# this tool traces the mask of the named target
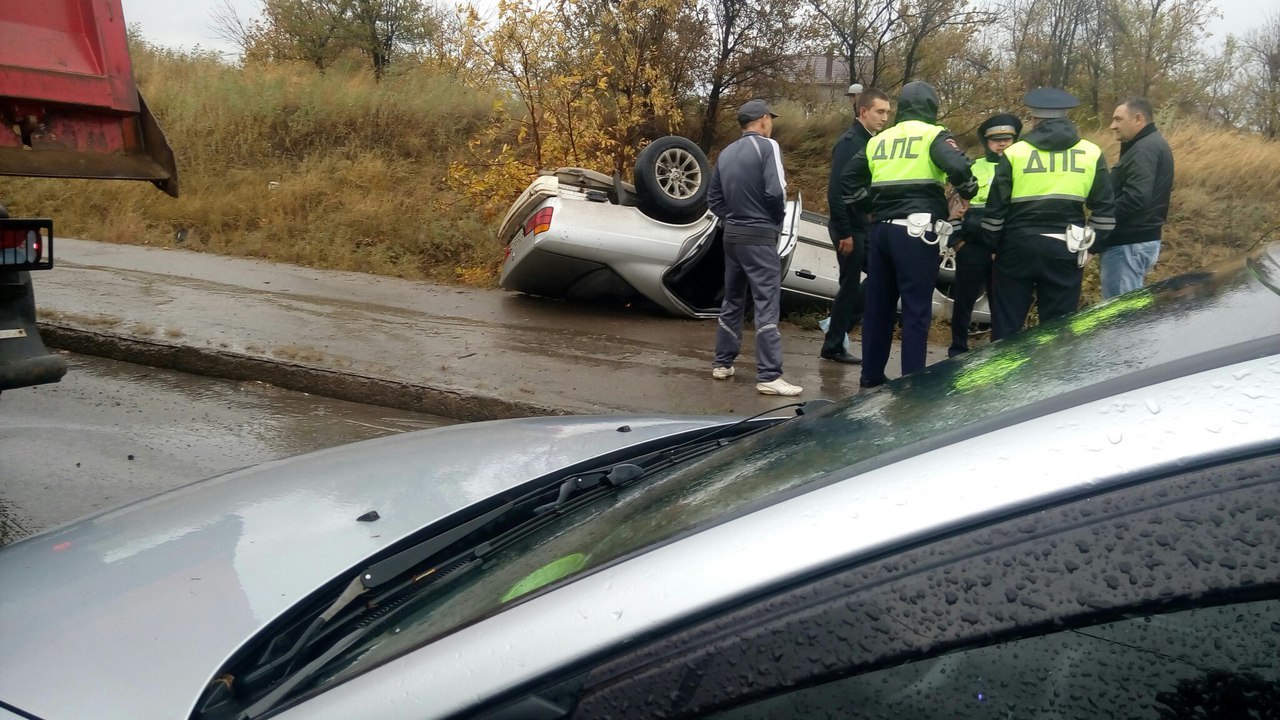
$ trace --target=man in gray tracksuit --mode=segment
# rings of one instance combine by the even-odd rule
[[[733,363],[741,349],[741,337],[747,291],[752,295],[756,333],[757,389],[761,394],[792,396],[802,392],[802,388],[782,379],[782,348],[778,323],[780,311],[781,270],[777,247],[785,215],[785,179],[779,146],[771,138],[773,114],[765,101],[753,99],[740,107],[738,117],[743,136],[720,152],[711,179],[708,196],[709,208],[722,222],[725,266],[724,298],[717,328],[713,378],[727,381],[734,373]]]

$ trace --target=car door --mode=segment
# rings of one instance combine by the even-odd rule
[[[785,216],[777,247],[779,257],[783,259],[783,266],[785,267],[795,248],[797,241],[797,225],[802,209],[802,198],[798,193],[796,201],[786,201]]]
[[[785,291],[811,298],[832,299],[839,288],[839,267],[835,249],[827,233],[826,218],[815,213],[806,212],[798,207],[795,219],[794,248],[783,273],[782,286]]]
[[[1280,702],[1280,467],[1280,455],[1274,447],[1262,453],[1144,479],[1114,491],[1065,499],[1011,518],[899,550],[734,604],[676,631],[638,644],[627,653],[564,672],[473,718],[713,718],[717,720],[805,718],[942,718],[997,717],[1112,718],[1272,717]]]

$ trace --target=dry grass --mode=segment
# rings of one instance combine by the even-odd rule
[[[100,314],[88,314],[60,311],[43,307],[39,307],[37,311],[39,322],[68,323],[85,327],[115,327],[124,322],[121,318],[112,315]]]
[[[134,48],[135,69],[141,87],[178,157],[181,197],[175,201],[143,183],[18,179],[0,181],[0,192],[14,214],[54,217],[59,234],[123,243],[161,245],[294,262],[319,267],[477,284],[477,276],[492,278],[502,254],[490,228],[470,211],[446,182],[447,165],[467,152],[466,141],[487,117],[493,100],[439,76],[411,72],[376,84],[364,73],[318,75],[306,68],[284,67],[238,69],[201,57],[145,48]]]
[[[276,348],[271,353],[277,357],[295,362],[316,364],[324,362],[328,358],[327,354],[314,348],[294,345],[289,345]]]

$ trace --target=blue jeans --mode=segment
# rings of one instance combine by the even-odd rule
[[[1100,274],[1102,298],[1108,299],[1142,287],[1146,276],[1156,264],[1160,251],[1161,241],[1151,241],[1117,246],[1106,249],[1100,256]]]

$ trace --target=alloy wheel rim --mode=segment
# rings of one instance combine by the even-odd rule
[[[678,148],[671,148],[660,154],[655,165],[655,174],[660,188],[669,196],[676,199],[686,199],[695,195],[702,183],[702,172],[696,158],[686,150]]]

